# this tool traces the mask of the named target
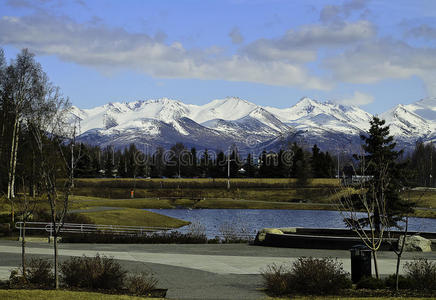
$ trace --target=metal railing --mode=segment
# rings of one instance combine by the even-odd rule
[[[174,230],[174,228],[164,227],[147,227],[137,226],[115,225],[87,224],[69,223],[64,223],[62,227],[58,222],[55,227],[61,226],[59,231],[63,233],[111,233],[123,235],[142,235],[146,233],[163,231]],[[16,229],[19,229],[20,233],[20,239],[22,236],[22,232],[24,229],[29,230],[41,230],[47,232],[52,236],[54,229],[53,223],[49,222],[26,222],[25,227],[23,222],[16,222],[15,225]]]

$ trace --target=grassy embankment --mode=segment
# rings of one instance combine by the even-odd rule
[[[418,217],[436,218],[436,190],[423,190],[419,191],[413,191],[404,193],[403,197],[412,201],[416,203],[416,207],[419,207],[419,209],[416,209],[414,215]]]
[[[112,295],[90,292],[67,291],[59,290],[58,291],[52,290],[0,290],[0,299],[5,300],[68,300],[78,299],[83,300],[95,300],[99,299],[112,300],[134,300],[145,299],[142,297],[138,297],[123,295]],[[154,299],[164,299],[162,298],[146,298],[151,300]]]
[[[142,210],[143,209],[125,208],[118,210],[107,210],[92,212],[87,212],[81,213],[88,217],[93,223],[98,224],[106,224],[110,225],[114,224],[132,226],[155,227],[177,228],[189,224],[189,222],[169,217],[163,215]]]
[[[126,205],[129,201],[123,201],[113,206],[110,199],[90,197],[71,196],[70,210],[79,209],[83,209],[86,211],[78,213],[86,216],[93,224],[116,225],[138,226],[149,227],[159,227],[176,228],[190,224],[189,222],[144,210],[139,205],[138,207]],[[10,205],[0,199],[0,223],[10,221]],[[48,203],[44,199],[40,199],[38,205],[37,204],[38,209],[49,210]],[[97,209],[97,211],[86,212],[87,208]],[[110,209],[110,207],[116,207],[121,209]],[[19,207],[16,207],[16,214],[19,210]],[[93,200],[87,201],[88,198]],[[109,209],[105,208],[110,205]],[[19,221],[18,217],[15,221]]]

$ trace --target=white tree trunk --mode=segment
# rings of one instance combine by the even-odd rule
[[[15,181],[15,173],[17,160],[18,140],[19,134],[18,117],[16,116],[14,120],[14,124],[12,132],[11,149],[9,162],[8,169],[8,181],[7,194],[7,198],[11,204],[11,218],[12,224],[15,220],[14,213],[14,201],[15,195],[14,191]]]
[[[14,158],[15,149],[16,133],[16,129],[18,121],[17,118],[14,120],[14,124],[12,132],[11,146],[9,162],[8,169],[8,183],[7,198],[11,201],[13,193],[12,188],[12,182]]]
[[[15,179],[17,160],[18,152],[19,136],[20,124],[17,122],[15,137],[15,144],[14,151],[13,155],[14,157],[12,168],[11,188],[11,198],[15,198]]]

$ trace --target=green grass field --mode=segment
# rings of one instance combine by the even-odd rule
[[[135,300],[144,299],[144,298],[124,295],[112,295],[99,293],[89,292],[83,292],[71,291],[57,290],[59,291],[51,290],[0,290],[0,299],[5,300],[74,300],[104,300]],[[162,298],[146,298],[147,299],[164,299]]]
[[[111,225],[141,226],[146,227],[161,227],[176,228],[190,224],[189,222],[169,217],[159,214],[139,209],[129,208],[122,208],[124,209],[111,210],[107,210],[96,212],[87,212],[81,213],[88,217],[94,224]]]
[[[416,202],[417,206],[421,207],[436,208],[436,191],[434,190],[423,190],[421,191],[415,190],[409,192],[405,192],[403,195],[404,197],[409,199],[414,202]]]

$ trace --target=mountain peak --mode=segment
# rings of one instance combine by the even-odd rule
[[[317,105],[322,104],[316,100],[312,99],[308,97],[303,97],[295,104],[298,105]]]
[[[251,105],[252,103],[246,100],[239,98],[240,97],[226,96],[222,101],[226,103],[231,103],[236,105],[242,103]]]
[[[290,108],[301,113],[311,113],[316,108],[323,105],[322,104],[322,103],[307,97],[303,97],[292,107]]]

